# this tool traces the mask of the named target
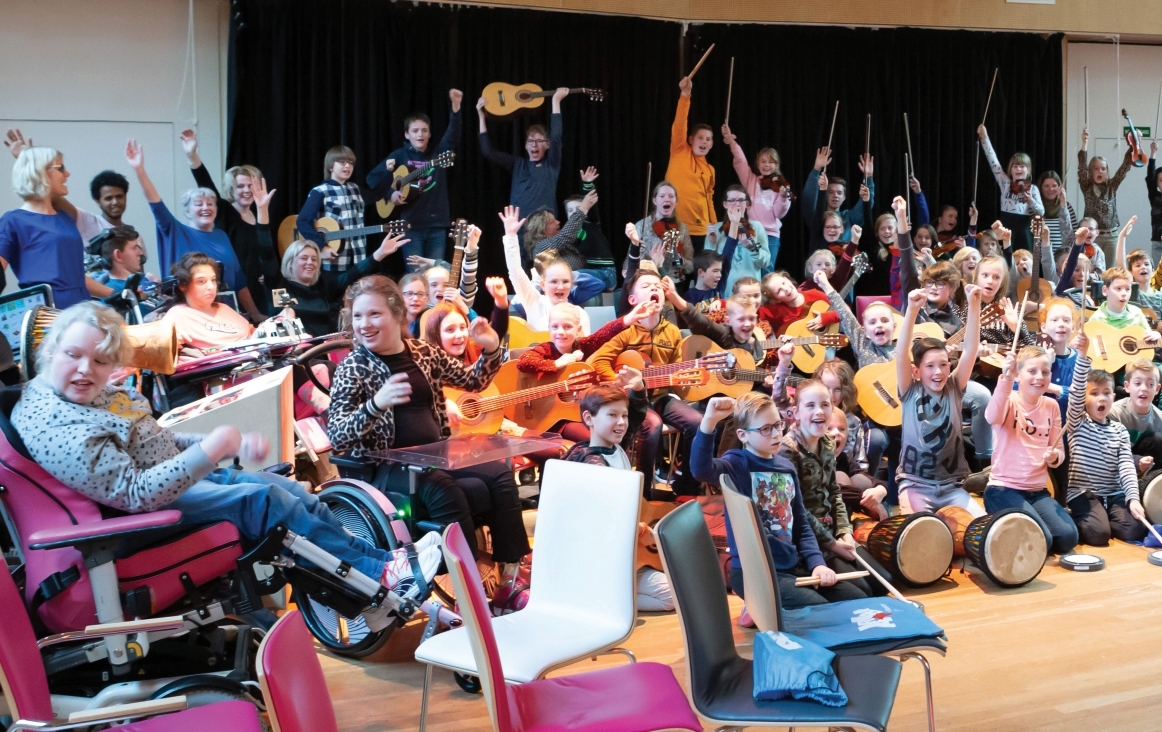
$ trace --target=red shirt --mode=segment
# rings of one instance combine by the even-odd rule
[[[816,302],[828,302],[827,296],[817,289],[803,291],[804,300],[802,304],[797,307],[783,303],[771,302],[761,307],[758,314],[760,319],[768,323],[775,335],[783,335],[790,324],[806,317],[812,304]],[[823,325],[826,326],[839,323],[839,315],[830,309],[821,315]]]

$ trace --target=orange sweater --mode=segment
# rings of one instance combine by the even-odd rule
[[[688,142],[687,121],[690,104],[690,97],[680,95],[671,134],[670,157],[665,179],[675,186],[678,199],[675,218],[687,225],[690,234],[694,236],[705,236],[708,224],[717,223],[714,203],[715,171],[704,156],[695,156]]]

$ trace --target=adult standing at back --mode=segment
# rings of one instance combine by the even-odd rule
[[[254,166],[245,164],[228,168],[223,175],[223,188],[220,192],[198,154],[198,140],[195,130],[188,129],[181,132],[180,139],[198,187],[213,191],[218,198],[215,227],[226,233],[244,273],[249,291],[259,311],[269,314],[282,309],[273,307],[262,276],[270,280],[278,271],[278,261],[271,258],[264,269],[259,242],[257,211],[255,207],[255,187],[263,178],[261,171]]]
[[[367,175],[366,184],[379,195],[392,201],[400,208],[400,218],[410,225],[408,236],[410,241],[402,247],[405,259],[416,256],[437,260],[444,259],[451,218],[446,169],[436,166],[429,175],[422,177],[410,184],[411,191],[405,199],[400,192],[390,189],[394,171],[388,168],[388,163],[403,163],[411,172],[427,166],[432,158],[442,153],[456,150],[461,136],[461,118],[460,111],[463,94],[459,89],[450,89],[451,112],[447,128],[438,145],[430,150],[431,122],[427,115],[414,112],[404,120],[404,145],[392,152]],[[420,266],[408,264],[408,272],[418,271]]]
[[[526,132],[525,147],[527,158],[498,151],[493,148],[488,135],[486,114],[484,110],[485,98],[481,97],[476,104],[479,120],[479,141],[482,153],[490,162],[506,169],[512,174],[509,205],[530,213],[544,209],[557,215],[556,192],[558,177],[561,167],[563,140],[563,126],[561,114],[561,100],[570,93],[568,87],[561,87],[552,95],[552,108],[549,131],[541,124],[531,125]],[[526,270],[530,263],[522,261],[522,265]]]
[[[689,77],[683,77],[679,83],[680,95],[671,132],[670,157],[665,177],[675,188],[678,196],[677,219],[688,227],[694,254],[700,253],[703,249],[708,226],[717,222],[714,204],[715,168],[707,161],[706,156],[714,144],[712,129],[708,124],[696,124],[688,134],[688,118],[693,83]]]

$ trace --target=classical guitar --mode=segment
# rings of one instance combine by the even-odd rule
[[[398,220],[377,225],[343,229],[338,221],[329,217],[321,217],[314,222],[314,229],[323,235],[327,248],[336,253],[342,248],[343,240],[380,233],[384,233],[389,237],[399,236],[407,232],[411,226],[406,222]],[[280,258],[291,243],[300,237],[297,228],[297,216],[293,215],[285,217],[278,229],[277,242]]]
[[[704,386],[710,382],[710,372],[733,369],[736,364],[734,353],[723,351],[708,354],[703,357],[655,366],[649,364],[644,356],[636,351],[628,350],[618,356],[615,362],[614,371],[625,365],[641,371],[647,389],[673,388],[699,386]]]
[[[510,315],[509,320],[508,332],[506,338],[508,349],[519,349],[531,347],[549,341],[551,335],[546,331],[536,331],[524,319]]]
[[[454,164],[455,156],[455,151],[444,151],[429,160],[426,165],[411,171],[406,165],[400,165],[394,170],[390,187],[392,192],[398,192],[401,198],[406,200],[416,180],[430,176],[436,168],[449,168]],[[397,204],[391,198],[390,194],[383,199],[377,201],[376,206],[380,217],[386,219],[392,214]]]
[[[494,117],[504,117],[523,110],[530,110],[542,106],[546,98],[550,98],[556,93],[556,89],[544,90],[534,84],[514,85],[502,82],[492,82],[485,87],[481,95],[485,100],[484,111]],[[584,94],[594,101],[603,101],[605,94],[604,90],[591,88],[569,88],[569,94]]]
[[[792,360],[796,368],[805,373],[812,373],[826,360],[826,348],[806,340],[821,333],[832,334],[837,334],[839,330],[839,324],[833,324],[818,332],[810,330],[806,324],[816,316],[831,309],[828,301],[819,301],[811,304],[805,316],[789,325],[783,334],[797,341]]]
[[[533,374],[520,374],[514,360],[503,365],[491,384],[479,393],[467,392],[445,387],[444,396],[456,404],[461,414],[460,426],[453,429],[453,436],[476,433],[494,433],[500,430],[505,415],[521,426],[536,432],[545,432],[560,421],[581,421],[575,394],[599,383],[597,375],[590,366],[582,363],[570,364],[556,374],[543,375],[541,379]]]
[[[857,371],[854,380],[857,390],[857,402],[868,418],[883,426],[899,426],[902,422],[902,412],[896,363],[895,359],[884,363],[867,365]],[[967,332],[963,327],[945,340],[942,331],[936,323],[918,323],[913,326],[912,343],[925,336],[944,340],[947,345],[953,346],[961,343]],[[1003,308],[997,303],[982,309],[980,324],[982,328],[1003,320]]]
[[[1023,300],[1028,294],[1028,302],[1039,305],[1054,297],[1053,284],[1041,276],[1041,257],[1043,222],[1041,215],[1034,215],[1031,222],[1031,228],[1034,240],[1032,258],[1031,277],[1021,279],[1017,285],[1017,300]],[[1031,315],[1025,314],[1024,318],[1028,327],[1033,330],[1038,330],[1037,312],[1035,308]]]
[[[1128,326],[1120,329],[1099,321],[1088,321],[1083,327],[1090,341],[1088,352],[1094,370],[1102,370],[1113,373],[1125,367],[1129,362],[1139,358],[1153,359],[1155,346],[1145,342],[1144,337],[1148,332],[1140,326]]]
[[[867,272],[870,268],[867,254],[863,252],[859,252],[852,258],[851,272],[847,281],[838,292],[841,299],[846,301],[859,278]]]

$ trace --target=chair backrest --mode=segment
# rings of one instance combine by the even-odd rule
[[[80,579],[40,606],[39,616],[49,630],[55,632],[79,629],[97,622],[96,610],[89,578],[80,553],[72,548],[33,551],[28,549],[27,538],[39,530],[85,524],[101,521],[102,515],[98,504],[60,482],[33,461],[9,417],[22,391],[17,387],[0,391],[0,484],[5,488],[0,497],[14,524],[26,559],[26,579],[25,602],[29,604],[40,583],[53,574],[75,566],[80,572]]]
[[[764,532],[760,523],[755,502],[738,491],[727,474],[723,474],[720,478],[727,516],[743,571],[743,587],[747,610],[761,632],[781,630],[781,613],[775,571]]]
[[[890,296],[876,295],[870,295],[866,296],[856,296],[855,301],[855,315],[857,319],[862,320],[862,315],[865,309],[873,303],[880,302],[891,305],[891,300]]]
[[[640,472],[559,460],[549,460],[542,477],[537,519],[536,559],[532,566],[531,589],[527,608],[550,607],[599,607],[603,615],[619,623],[629,635],[635,619],[635,556],[642,491],[642,476]]]
[[[506,686],[502,667],[491,622],[491,614],[472,552],[458,523],[453,523],[446,528],[443,535],[443,551],[447,568],[452,579],[459,612],[469,637],[483,694],[485,698],[494,730],[513,730],[514,714]]]
[[[655,528],[660,556],[673,592],[677,613],[681,627],[686,659],[687,686],[696,709],[705,709],[708,701],[718,693],[713,687],[730,666],[740,662],[734,643],[725,584],[714,545],[699,504],[691,501],[664,517]]]
[[[591,306],[583,309],[588,313],[590,320],[590,330],[592,334],[615,318],[616,314],[614,306]]]
[[[35,635],[21,599],[19,591],[6,567],[0,573],[0,607],[5,608],[5,620],[0,625],[0,686],[8,706],[8,712],[14,720],[23,719],[33,721],[51,722],[54,718],[49,689]]]
[[[265,636],[258,650],[257,667],[259,681],[274,732],[337,732],[338,726],[322,670],[317,658],[313,640],[299,611],[294,609],[282,617]]]

